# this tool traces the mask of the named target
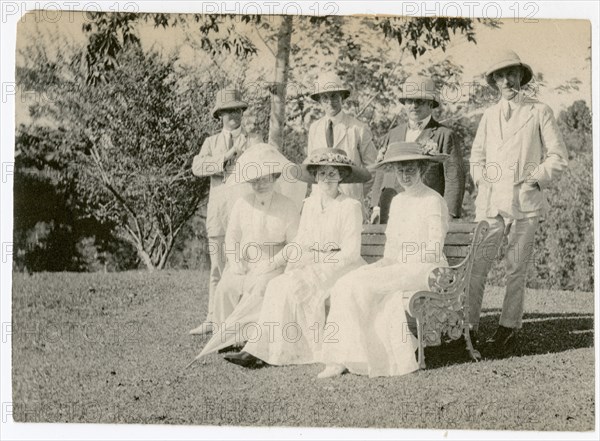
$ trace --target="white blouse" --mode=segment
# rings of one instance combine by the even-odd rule
[[[311,248],[324,251],[322,252],[314,251],[316,263],[323,263],[338,268],[354,262],[360,259],[361,245],[362,219],[363,220],[361,203],[355,199],[340,193],[336,199],[332,200],[326,208],[322,208],[320,192],[316,191],[309,198],[305,199],[297,235],[294,241],[304,250]]]
[[[421,182],[396,195],[393,199],[390,207],[389,222],[386,229],[386,243],[384,251],[384,257],[392,259],[401,264],[412,263],[424,263],[445,264],[446,260],[443,254],[444,241],[449,227],[449,218],[447,205],[442,196]]]
[[[297,209],[293,201],[275,191],[270,199],[260,200],[252,193],[237,200],[232,208],[225,238],[225,249],[229,264],[236,257],[247,262],[255,262],[273,257],[286,243],[291,242],[296,235],[298,226],[298,218]]]

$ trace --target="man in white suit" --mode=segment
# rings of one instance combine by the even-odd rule
[[[486,81],[501,94],[500,101],[486,110],[483,115],[472,148],[470,161],[473,178],[478,188],[476,203],[476,220],[486,220],[491,226],[474,262],[470,287],[470,323],[474,331],[478,330],[485,280],[503,239],[507,235],[508,244],[505,254],[507,279],[506,290],[499,325],[493,337],[486,342],[494,352],[504,352],[515,347],[518,331],[522,326],[526,273],[533,254],[534,235],[540,219],[548,209],[544,191],[553,182],[558,180],[568,165],[566,148],[551,109],[546,105],[525,95],[521,88],[532,79],[532,69],[521,61],[517,54],[512,51],[503,51],[498,54],[486,73]]]
[[[239,91],[230,88],[221,90],[216,94],[216,102],[212,112],[213,116],[222,121],[222,131],[212,136],[206,138],[199,153],[194,157],[192,168],[193,173],[198,177],[210,176],[210,190],[207,208],[206,226],[211,264],[209,279],[209,295],[208,312],[205,322],[190,331],[190,334],[202,335],[212,331],[212,326],[214,307],[214,294],[225,266],[224,239],[227,226],[229,205],[223,187],[228,178],[234,178],[237,157],[248,148],[248,134],[241,125],[243,112],[249,106],[242,99]]]
[[[342,110],[343,101],[350,95],[350,89],[342,83],[341,79],[333,72],[326,72],[319,77],[316,83],[315,92],[309,96],[321,105],[325,115],[310,126],[308,138],[308,155],[318,148],[335,148],[344,150],[352,161],[359,166],[366,167],[376,164],[377,151],[373,142],[372,134],[367,125]],[[343,193],[360,201],[365,208],[365,198],[371,188],[373,179],[365,184],[340,184],[340,189]]]

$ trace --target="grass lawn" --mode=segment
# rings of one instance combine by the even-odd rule
[[[323,365],[277,367],[249,370],[227,363],[216,353],[184,370],[208,339],[190,336],[186,333],[204,318],[206,303],[206,274],[190,271],[167,271],[157,273],[135,272],[103,274],[49,273],[13,276],[13,409],[15,421],[58,422],[144,423],[215,425],[490,429],[577,431],[594,430],[594,375],[593,292],[527,291],[526,312],[519,353],[509,358],[469,362],[466,356],[446,346],[425,349],[428,369],[400,377],[371,379],[349,374],[330,380],[315,379]],[[492,334],[498,320],[503,291],[491,286],[486,293],[481,328],[484,337]]]

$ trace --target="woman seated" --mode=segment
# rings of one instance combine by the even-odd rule
[[[448,229],[448,210],[444,198],[423,183],[422,179],[431,161],[443,161],[447,155],[439,155],[416,143],[391,143],[382,162],[375,166],[395,172],[404,191],[396,195],[392,200],[386,232],[386,240],[383,258],[375,263],[359,268],[338,280],[331,291],[331,307],[327,322],[337,328],[336,342],[324,342],[319,360],[327,366],[317,377],[324,378],[340,375],[346,371],[371,377],[402,375],[418,369],[415,353],[417,341],[407,326],[403,295],[403,291],[427,290],[427,277],[434,267],[448,266],[443,253],[444,240]]]
[[[216,289],[214,315],[215,327],[213,336],[197,358],[228,346],[245,342],[242,331],[245,324],[255,322],[258,317],[265,289],[269,281],[283,272],[285,261],[282,255],[282,248],[296,236],[299,217],[298,209],[292,200],[275,191],[276,180],[285,169],[287,176],[293,174],[291,169],[295,167],[300,172],[299,167],[290,162],[273,146],[261,143],[251,147],[239,157],[236,167],[237,176],[235,180],[238,184],[248,182],[253,191],[237,199],[231,210],[225,238],[225,248],[227,263],[222,277]]]
[[[257,332],[248,340],[241,353],[224,356],[228,361],[247,367],[255,367],[265,363],[276,365],[314,363],[323,336],[325,317],[325,304],[328,294],[328,290],[339,277],[364,263],[360,255],[361,246],[362,210],[360,202],[341,193],[339,183],[359,183],[368,181],[371,176],[368,170],[356,166],[341,149],[317,149],[304,162],[302,180],[316,184],[310,197],[305,200],[297,237],[283,251],[288,262],[285,273],[275,278],[268,284],[257,325]]]

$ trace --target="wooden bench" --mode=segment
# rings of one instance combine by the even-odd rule
[[[463,335],[470,355],[476,361],[482,357],[473,347],[471,342],[468,321],[468,300],[471,271],[476,252],[488,230],[487,221],[477,222],[450,222],[443,250],[450,267],[433,269],[428,277],[429,290],[414,292],[410,297],[407,311],[416,321],[419,346],[418,351],[418,361],[421,369],[425,368],[424,348],[428,346],[437,346],[441,344],[443,334],[455,341]],[[386,225],[364,225],[362,236],[362,256],[369,263],[379,260],[383,255]]]

